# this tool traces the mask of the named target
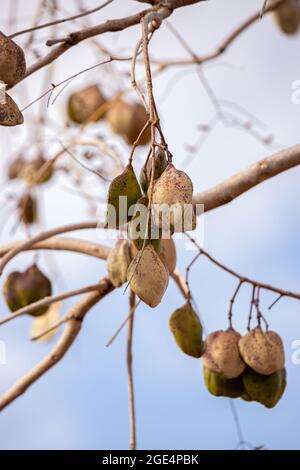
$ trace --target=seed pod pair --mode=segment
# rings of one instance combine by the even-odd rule
[[[68,115],[71,120],[76,123],[81,124],[88,120],[95,113],[105,104],[106,100],[101,91],[97,85],[93,85],[72,94],[69,98],[67,110],[68,110]],[[97,116],[95,120],[99,120],[103,115],[103,114],[98,118]]]
[[[131,260],[130,248],[127,240],[122,239],[117,242],[115,246],[111,251],[107,259],[107,266],[109,277],[112,283],[115,287],[119,287],[125,283],[127,279],[127,271],[130,264]]]
[[[115,101],[107,112],[107,119],[114,133],[118,134],[124,138],[128,144],[132,145],[137,139],[148,120],[148,117],[144,107],[138,103],[130,104],[121,100]],[[151,139],[150,125],[143,133],[140,138],[139,145],[146,145]]]
[[[9,308],[13,312],[23,307],[29,306],[32,303],[51,295],[52,288],[50,280],[39,270],[36,263],[23,272],[12,272],[7,278],[3,287],[3,294]],[[29,313],[33,316],[39,316],[44,314],[48,309],[48,307],[41,307]]]
[[[204,348],[202,339],[203,329],[199,317],[193,309],[191,304],[188,302],[180,308],[174,311],[169,320],[169,325],[177,344],[184,353],[195,358],[199,358],[202,356]]]

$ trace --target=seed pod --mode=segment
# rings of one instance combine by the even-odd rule
[[[37,206],[36,199],[31,196],[32,195],[26,194],[20,199],[19,204],[19,209],[20,219],[25,225],[29,225],[34,224],[37,220]]]
[[[0,33],[0,80],[1,80],[10,87],[14,86],[17,83],[25,76],[26,70],[26,63],[24,53],[21,47],[16,44],[16,43],[1,32]]]
[[[256,401],[262,404],[268,408],[273,408],[282,397],[286,387],[286,370],[282,369],[268,376],[259,374],[248,367],[242,376],[242,378],[246,393],[246,399],[243,395],[243,399],[250,401]]]
[[[106,101],[102,93],[97,85],[93,85],[86,88],[80,91],[75,92],[69,97],[68,106],[68,115],[71,120],[76,123],[81,124],[88,120]],[[99,121],[100,117],[95,120]]]
[[[240,334],[231,328],[225,331],[220,330],[212,333],[207,337],[205,352],[203,356],[203,363],[205,367],[211,371],[221,375],[227,379],[233,379],[242,374],[246,367],[246,365],[240,357],[238,346],[239,339],[241,338]]]
[[[40,271],[38,267],[34,264],[22,273],[23,272],[12,272],[7,278],[3,287],[3,294],[8,306],[12,312],[29,305],[50,295],[52,290],[50,280]],[[48,309],[48,307],[41,307],[29,313],[33,316],[39,316],[44,314]]]
[[[53,329],[50,328],[60,321],[60,314],[61,302],[56,302],[51,304],[45,314],[41,316],[33,318],[31,328],[31,337],[33,338],[37,337],[43,334],[39,339],[36,340],[39,342],[46,342],[52,339],[58,332],[58,328]],[[49,329],[51,329],[48,333],[42,334]]]
[[[41,169],[48,161],[41,155],[40,155],[30,162],[26,162],[20,170],[19,176],[25,181],[28,185],[41,184],[48,182],[51,178],[53,174],[52,166],[47,167],[45,166],[42,174],[39,173]],[[37,180],[37,176],[39,176],[38,182]]]
[[[256,372],[263,375],[270,375],[284,368],[285,357],[283,344],[279,335],[272,331],[263,332],[261,328],[257,327],[249,332],[239,340],[239,350],[244,362]]]
[[[130,248],[127,240],[121,239],[120,238],[108,256],[107,261],[107,268],[110,280],[115,287],[119,287],[125,283],[127,279],[127,271],[131,261]]]
[[[145,247],[145,249],[136,256],[131,263],[128,269],[127,276],[127,280],[131,288],[140,299],[152,308],[156,307],[161,301],[168,285],[169,277],[168,272],[151,244],[150,244]]]
[[[23,168],[26,163],[26,162],[22,157],[18,157],[11,163],[10,164],[8,168],[8,178],[11,179],[15,179],[19,177]]]
[[[22,124],[23,124],[24,121],[23,116],[17,105],[11,97],[7,94],[5,94],[5,104],[0,104],[0,125],[10,127],[16,126]]]
[[[108,193],[107,205],[106,225],[105,223],[106,228],[117,228],[128,222],[131,218],[128,214],[128,209],[136,203],[141,196],[141,191],[135,174],[132,165],[128,164],[124,171],[111,182]],[[123,197],[121,201],[119,197]]]
[[[167,229],[171,227],[175,232],[180,232],[185,231],[185,227],[186,219],[184,210],[186,206],[192,208],[193,185],[191,180],[188,175],[184,172],[176,169],[173,164],[169,163],[167,167],[160,177],[156,182],[154,186],[152,199],[155,218],[156,223],[165,231]]]
[[[287,0],[272,12],[272,15],[275,22],[279,27],[282,31],[284,33],[288,35],[292,35],[297,33],[299,29],[300,23],[300,8],[297,0]],[[270,6],[273,4],[270,2]]]
[[[114,133],[118,134],[126,140],[128,144],[132,145],[137,139],[141,131],[147,122],[148,118],[147,114],[143,106],[138,103],[130,104],[121,100],[116,100],[107,112],[107,119]],[[138,145],[146,145],[150,140],[151,135],[150,126],[143,132]]]
[[[140,184],[144,194],[147,194],[148,189],[151,179],[153,156],[148,161],[148,162],[144,164],[141,170],[140,177]],[[161,150],[156,152],[154,159],[154,181],[158,179],[163,173],[167,166],[167,160],[165,152]]]
[[[159,254],[161,249],[161,245],[160,232],[158,228],[153,225],[151,218],[148,221],[148,207],[149,201],[147,197],[142,197],[137,201],[133,215],[128,227],[128,233],[131,240],[133,244],[139,252],[143,247],[145,241],[145,246],[151,243],[158,254]]]
[[[177,344],[184,353],[195,358],[200,358],[203,353],[203,344],[202,337],[203,329],[199,318],[188,301],[184,306],[174,311],[169,320],[169,326]]]
[[[221,396],[231,398],[238,398],[242,396],[245,390],[241,376],[233,379],[226,379],[222,376],[204,367],[203,369],[204,377],[205,384],[209,393],[215,396]]]
[[[176,250],[175,244],[173,238],[166,238],[161,240],[161,248],[160,257],[163,262],[165,266],[168,270],[170,275],[173,274],[174,270],[175,270],[177,261]]]

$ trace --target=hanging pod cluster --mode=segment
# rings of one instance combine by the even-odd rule
[[[0,80],[4,86],[4,88],[1,87],[0,92],[0,125],[5,126],[15,126],[23,123],[23,116],[14,100],[5,92],[5,86],[12,87],[21,80],[23,79],[26,73],[26,63],[23,50],[17,44],[0,31]]]
[[[300,8],[298,0],[287,0],[278,7],[272,13],[273,18],[275,22],[281,30],[284,33],[288,35],[293,35],[297,33],[299,29],[300,23]],[[269,0],[270,7],[275,0]]]
[[[93,121],[97,121],[103,117],[105,113],[101,112],[101,108],[106,104],[106,99],[102,93],[98,85],[93,85],[78,91],[70,95],[67,106],[67,113],[70,119],[77,124],[81,124],[85,122],[94,117]]]
[[[283,395],[286,385],[286,378],[284,350],[281,338],[278,334],[272,331],[264,331],[259,326],[242,337],[230,327],[227,331],[217,331],[210,334],[206,339],[205,352],[203,356],[204,381],[209,392],[216,396],[223,396],[231,398],[241,398],[247,401],[255,401],[269,408],[273,408]]]
[[[23,272],[12,272],[7,278],[3,287],[3,294],[9,309],[13,312],[51,295],[52,290],[51,283],[47,276],[38,268],[35,263]],[[46,313],[49,307],[41,307],[29,313],[33,316],[39,316]]]

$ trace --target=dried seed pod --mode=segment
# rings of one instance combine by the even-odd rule
[[[12,272],[7,278],[3,287],[3,294],[8,306],[12,312],[29,305],[50,295],[52,290],[50,281],[39,269],[36,264],[34,264],[22,273],[23,272]],[[48,309],[48,307],[41,307],[29,313],[33,316],[39,316],[44,314]]]
[[[286,387],[286,370],[282,369],[268,376],[259,374],[248,367],[242,376],[243,383],[245,388],[245,394],[242,398],[251,401],[256,401],[262,404],[268,408],[273,408],[279,401],[283,395]]]
[[[131,164],[128,164],[124,171],[111,182],[108,193],[107,205],[106,224],[105,223],[106,228],[117,228],[128,222],[131,218],[128,213],[129,209],[136,203],[141,196],[141,190],[132,166]]]
[[[14,86],[17,83],[25,76],[26,70],[26,63],[24,53],[21,47],[16,44],[16,43],[1,32],[0,33],[0,80],[1,80],[10,87]]]
[[[9,165],[8,170],[8,178],[11,179],[15,179],[19,177],[24,166],[25,164],[26,166],[26,161],[22,158],[24,157],[18,157]]]
[[[150,157],[147,162],[143,166],[141,170],[140,177],[140,184],[144,194],[148,194],[147,193],[151,179],[152,168],[153,162],[153,157]],[[158,179],[163,173],[167,166],[167,161],[166,154],[163,150],[158,150],[155,155],[154,160],[154,181]]]
[[[56,302],[51,304],[45,314],[41,316],[33,318],[31,329],[31,338],[39,337],[42,333],[43,335],[37,341],[39,342],[46,342],[52,339],[58,332],[58,328],[52,329],[50,328],[54,325],[59,322],[60,318],[60,314],[61,304],[60,302]],[[52,330],[44,334],[43,333],[49,329]]]
[[[20,220],[26,225],[30,225],[36,223],[37,219],[37,204],[36,199],[29,194],[26,194],[20,199],[18,209],[19,207]]]
[[[203,344],[202,337],[203,329],[199,318],[188,301],[184,306],[174,311],[169,320],[169,326],[177,344],[184,353],[195,358],[200,358],[203,353]]]
[[[159,228],[155,226],[152,222],[151,217],[148,221],[148,215],[149,213],[148,208],[149,202],[148,198],[144,196],[139,199],[136,204],[133,215],[128,227],[128,233],[131,240],[133,244],[139,252],[143,247],[145,242],[145,246],[150,243],[152,244],[156,252],[159,254],[161,250],[161,245],[160,232]]]
[[[168,285],[169,277],[168,272],[151,244],[150,244],[145,247],[145,249],[136,256],[131,263],[128,269],[127,276],[127,280],[131,288],[140,299],[152,308],[156,307],[161,301]]]
[[[184,172],[176,169],[173,164],[169,163],[167,167],[155,184],[153,190],[153,196],[152,200],[153,204],[153,210],[156,222],[164,231],[170,227],[176,232],[180,232],[185,231],[186,219],[186,208],[190,208],[190,218],[192,218],[192,214],[193,208],[192,204],[193,190],[193,185],[191,180],[188,175]]]
[[[144,127],[148,120],[147,114],[143,106],[138,103],[130,104],[121,100],[115,101],[107,112],[107,119],[114,133],[118,134],[126,140],[128,144],[132,145],[137,139],[141,131]],[[150,125],[144,132],[139,141],[139,145],[146,145],[150,140],[151,134]]]
[[[203,369],[204,377],[205,384],[209,393],[215,396],[219,396],[231,398],[238,398],[242,396],[245,391],[242,379],[243,378],[239,377],[232,379],[227,379],[220,375],[204,367]]]
[[[81,124],[88,120],[101,106],[103,106],[106,100],[101,91],[97,85],[93,85],[86,88],[80,91],[73,93],[69,98],[67,110],[68,110],[68,115],[71,120],[76,123]],[[95,120],[99,120],[102,116]]]
[[[53,173],[52,166],[46,167],[45,165],[45,171],[40,175],[39,173],[41,169],[48,161],[41,155],[40,155],[30,162],[26,162],[20,170],[19,175],[28,185],[41,184],[48,182],[52,177]],[[37,180],[37,176],[39,176],[38,182]]]
[[[130,264],[131,260],[130,248],[127,240],[121,239],[117,241],[115,247],[111,251],[107,259],[107,268],[110,280],[115,287],[119,287],[125,283],[127,279],[127,271]]]
[[[272,331],[263,332],[261,328],[257,327],[249,332],[239,340],[239,350],[244,362],[256,372],[263,375],[270,375],[284,368],[285,358],[283,343],[279,335]]]
[[[300,23],[300,7],[297,0],[287,0],[272,12],[272,15],[275,22],[279,27],[282,31],[284,33],[288,35],[292,35],[297,33],[299,29]],[[273,4],[270,2],[270,6]]]
[[[6,126],[11,127],[23,124],[24,121],[23,116],[17,105],[11,97],[7,94],[5,94],[5,103],[3,104],[0,103],[0,126]]]
[[[220,330],[212,333],[207,337],[206,342],[205,354],[203,356],[203,363],[206,368],[222,376],[227,379],[233,379],[242,374],[246,367],[246,365],[240,356],[239,351],[238,344],[241,337],[239,333],[231,328],[225,331]]]
[[[160,257],[163,262],[165,266],[168,270],[170,275],[173,274],[174,270],[175,270],[177,261],[176,250],[175,244],[173,238],[166,238],[161,240],[161,248]]]

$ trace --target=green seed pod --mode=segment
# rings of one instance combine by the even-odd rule
[[[128,164],[124,171],[111,182],[108,193],[106,221],[105,228],[117,228],[128,222],[131,218],[128,213],[129,209],[136,203],[141,196],[141,190],[132,166],[131,164]],[[119,197],[123,197],[121,201]]]
[[[1,80],[10,87],[14,86],[17,83],[25,76],[26,70],[26,63],[24,53],[21,47],[16,44],[16,43],[1,32],[0,33],[0,80]]]
[[[29,305],[50,295],[52,290],[50,280],[40,271],[38,267],[34,264],[22,273],[23,272],[12,272],[7,278],[3,287],[3,294],[8,306],[12,312]],[[31,312],[30,315],[35,316],[43,315],[48,309],[48,307],[42,307]]]
[[[153,210],[156,222],[164,231],[171,227],[176,232],[180,232],[185,231],[186,220],[185,211],[185,206],[191,209],[190,218],[192,217],[192,212],[193,208],[192,204],[193,192],[193,185],[191,180],[188,175],[184,172],[176,169],[173,164],[169,163],[167,167],[160,177],[154,185],[152,203],[153,201]]]
[[[23,124],[24,121],[23,116],[17,105],[11,97],[7,94],[5,94],[5,104],[0,104],[0,125],[4,126],[11,127]]]
[[[140,184],[144,194],[148,194],[147,193],[151,179],[152,167],[153,158],[151,157],[148,162],[144,164],[141,170],[140,177]],[[154,181],[158,179],[163,173],[167,166],[167,160],[165,152],[161,150],[156,152],[154,159],[154,165],[155,169],[154,174]]]
[[[203,329],[199,318],[188,301],[184,306],[174,311],[169,320],[169,326],[177,344],[184,353],[195,358],[199,358],[202,356],[204,348],[202,338]]]
[[[168,285],[169,277],[168,272],[151,244],[150,244],[145,247],[145,249],[136,256],[131,263],[128,269],[127,276],[127,280],[131,288],[140,299],[152,308],[156,307],[161,301]]]
[[[249,332],[239,340],[239,350],[244,362],[256,372],[263,375],[270,375],[284,368],[285,358],[283,343],[279,335],[272,331],[264,332],[258,327]]]
[[[126,140],[128,144],[132,145],[137,139],[141,131],[149,119],[143,106],[138,103],[130,104],[121,100],[115,101],[107,112],[107,119],[114,133],[118,134]],[[150,125],[144,132],[139,141],[139,145],[146,145],[150,140],[151,134]]]
[[[153,226],[151,218],[148,222],[148,206],[149,202],[148,198],[144,196],[139,199],[136,204],[133,215],[128,227],[128,233],[131,240],[135,247],[139,252],[143,247],[145,241],[145,246],[151,243],[158,254],[160,253],[161,247],[160,231],[159,231],[158,227]]]
[[[209,370],[222,376],[227,379],[233,379],[241,375],[244,370],[245,370],[246,366],[239,354],[238,343],[241,337],[239,333],[231,328],[225,331],[220,330],[212,333],[207,337],[206,342],[205,354],[203,356],[203,365]]]
[[[293,35],[297,33],[299,29],[300,23],[300,8],[297,0],[286,0],[283,4],[279,6],[276,10],[271,13],[275,22],[279,27],[282,31],[284,33],[288,35]],[[271,6],[272,2],[269,0]]]
[[[226,379],[220,375],[215,373],[204,367],[203,369],[204,377],[205,384],[209,393],[215,396],[219,396],[231,398],[237,398],[242,397],[245,391],[242,379],[240,377],[233,379]]]
[[[283,394],[286,387],[286,371],[287,370],[283,369],[272,374],[267,376],[259,374],[248,367],[242,376],[243,383],[246,391],[246,397],[251,401],[256,401],[262,404],[268,408],[273,408],[278,402],[281,398]]]
[[[130,264],[131,260],[130,248],[127,240],[119,239],[115,246],[111,251],[107,259],[107,266],[109,277],[112,283],[115,287],[119,287],[125,283],[127,279],[127,271]]]
[[[76,123],[81,124],[88,120],[101,106],[103,106],[106,100],[101,91],[97,85],[93,85],[81,90],[74,93],[70,96],[67,107],[68,115],[71,120]]]
[[[31,196],[32,195],[26,194],[20,199],[19,204],[19,208],[20,220],[26,225],[30,225],[36,223],[37,219],[37,206],[36,199]]]

